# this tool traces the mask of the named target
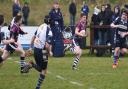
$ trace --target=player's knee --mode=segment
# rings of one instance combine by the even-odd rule
[[[119,50],[115,50],[114,55],[118,55],[119,54]]]
[[[42,69],[41,74],[46,75],[47,71],[46,69],[44,70],[43,71]]]
[[[78,51],[75,53],[77,56],[81,55],[80,51]]]
[[[127,53],[127,49],[124,49],[120,52],[124,54],[125,53]]]
[[[25,56],[25,51],[22,51],[21,54],[21,56]]]

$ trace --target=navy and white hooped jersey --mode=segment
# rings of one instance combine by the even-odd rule
[[[47,42],[47,37],[48,39],[50,35],[52,38],[52,33],[50,28],[47,24],[43,23],[45,24],[40,25],[35,34],[36,37],[34,43],[34,47],[41,49],[43,49],[45,45],[45,42]]]
[[[112,22],[116,25],[121,25],[127,28],[123,29],[125,28],[116,28],[116,37],[121,37],[120,33],[123,32],[128,32],[128,21],[127,20],[123,21],[120,17],[118,17],[115,19],[116,20]]]

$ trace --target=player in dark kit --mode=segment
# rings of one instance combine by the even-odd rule
[[[39,80],[38,78],[37,84],[35,89],[40,89],[40,87],[42,83],[45,78],[46,72],[47,72],[48,58],[48,53],[51,53],[47,51],[51,51],[51,46],[52,36],[52,32],[50,28],[50,21],[51,21],[49,16],[45,16],[44,23],[45,24],[40,25],[36,32],[34,37],[32,39],[31,45],[34,41],[34,56],[36,64],[34,62],[30,61],[26,67],[25,66],[24,71],[28,71],[29,69],[33,67],[34,68],[40,73]]]
[[[115,45],[114,60],[114,64],[112,66],[113,68],[117,68],[118,64],[119,54],[120,48],[122,52],[125,53],[127,52],[126,37],[128,34],[128,18],[127,14],[128,14],[126,11],[123,11],[120,17],[116,18],[115,21],[112,22],[111,26],[112,28],[116,28],[116,32],[114,40],[115,42],[114,41]]]
[[[25,58],[25,52],[22,47],[19,41],[18,42],[18,38],[19,34],[23,34],[21,35],[26,34],[27,34],[27,33],[21,30],[20,26],[22,22],[22,16],[20,15],[19,17],[19,15],[15,17],[13,26],[11,27],[10,32],[10,38],[8,40],[4,40],[2,41],[4,45],[5,43],[6,46],[2,55],[1,57],[0,55],[0,63],[3,63],[9,56],[9,55],[15,51],[19,52],[21,55],[20,54],[20,59],[21,73],[24,73],[24,71],[22,70],[25,64],[25,60],[24,62]]]

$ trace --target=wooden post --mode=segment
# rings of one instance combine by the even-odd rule
[[[90,54],[93,54],[94,52],[93,45],[94,47],[94,30],[93,25],[90,25]]]

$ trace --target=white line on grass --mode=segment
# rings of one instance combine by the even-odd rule
[[[70,83],[75,85],[82,86],[84,85],[82,84],[77,82],[71,81],[69,81]]]
[[[57,78],[64,81],[67,81],[71,84],[79,86],[84,86],[84,85],[78,82],[71,81],[59,75],[56,75],[54,74],[56,77]],[[48,74],[54,75],[53,74],[53,73],[49,71],[48,70]]]
[[[63,80],[67,80],[65,78],[59,75],[56,75],[57,78]]]
[[[59,79],[64,81],[68,81],[70,83],[74,85],[80,86],[84,86],[84,85],[78,82],[71,81],[59,75],[55,75],[55,77]],[[49,71],[48,70],[48,74],[53,75],[53,73]],[[19,61],[14,61],[15,63],[19,63]]]

